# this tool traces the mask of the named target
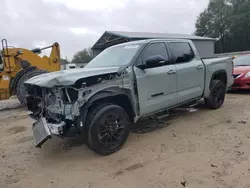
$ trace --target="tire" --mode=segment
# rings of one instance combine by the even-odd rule
[[[35,70],[32,70],[28,72],[21,76],[21,77],[18,81],[15,89],[17,97],[20,102],[20,103],[24,104],[22,103],[26,104],[26,100],[25,97],[28,93],[24,86],[24,82],[33,77],[39,75],[44,74],[49,72],[45,70],[33,69]]]
[[[98,105],[91,109],[88,115],[87,114],[86,126],[88,126],[87,133],[87,139],[86,137],[88,147],[95,152],[100,155],[109,155],[119,150],[125,143],[128,137],[130,130],[130,125],[129,118],[127,114],[123,108],[119,106],[114,104],[109,104],[107,103],[105,104]],[[117,123],[118,120],[121,123]]]
[[[218,80],[213,80],[211,84],[211,88],[209,98],[205,98],[205,103],[208,108],[212,109],[216,109],[220,108],[223,104],[225,99],[226,90],[226,86],[225,85],[222,81]]]

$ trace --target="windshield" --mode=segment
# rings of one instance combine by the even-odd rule
[[[250,66],[250,55],[242,55],[244,56],[240,56],[236,58],[232,61],[234,61],[234,66]]]
[[[135,44],[132,45],[126,45],[116,46],[109,48],[108,48],[102,52],[98,55],[85,66],[85,68],[95,68],[104,67],[121,66],[129,64],[139,49],[141,45]]]

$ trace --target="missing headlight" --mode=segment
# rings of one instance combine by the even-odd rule
[[[63,96],[63,100],[66,102],[74,103],[78,98],[78,91],[72,88],[65,88],[62,90]]]
[[[90,94],[91,92],[91,90],[87,90],[82,93],[82,97],[84,97]]]

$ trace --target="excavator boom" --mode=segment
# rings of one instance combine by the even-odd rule
[[[32,77],[37,75],[42,74],[49,72],[60,71],[60,45],[56,42],[52,45],[46,47],[33,49],[34,50],[30,50],[23,48],[12,48],[8,46],[6,39],[2,39],[2,47],[0,65],[0,100],[4,99],[8,99],[12,95],[17,95],[18,99],[23,103],[25,102],[25,98],[26,92],[23,87],[23,83],[28,79]],[[51,48],[50,56],[44,56],[40,57],[41,51]]]

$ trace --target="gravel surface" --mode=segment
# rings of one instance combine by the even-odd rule
[[[27,116],[27,112],[23,109],[9,110],[6,117],[6,112],[0,112],[0,188],[42,188],[46,187],[61,188],[139,188],[181,188],[185,187],[194,188],[200,187],[205,188],[229,188],[233,187],[250,188],[250,119],[250,94],[246,93],[236,94],[227,94],[224,106],[218,110],[207,110],[201,104],[197,111],[193,110],[189,112],[180,112],[161,122],[162,127],[142,134],[137,131],[132,132],[125,146],[118,152],[110,156],[102,157],[95,154],[85,146],[80,138],[66,139],[52,138],[40,149],[33,147],[33,139],[31,130],[32,122]],[[158,121],[153,121],[154,126]]]
[[[18,99],[14,98],[13,99],[5,100],[1,100],[0,103],[0,110],[14,109],[17,108],[24,106],[22,105],[21,104]]]

